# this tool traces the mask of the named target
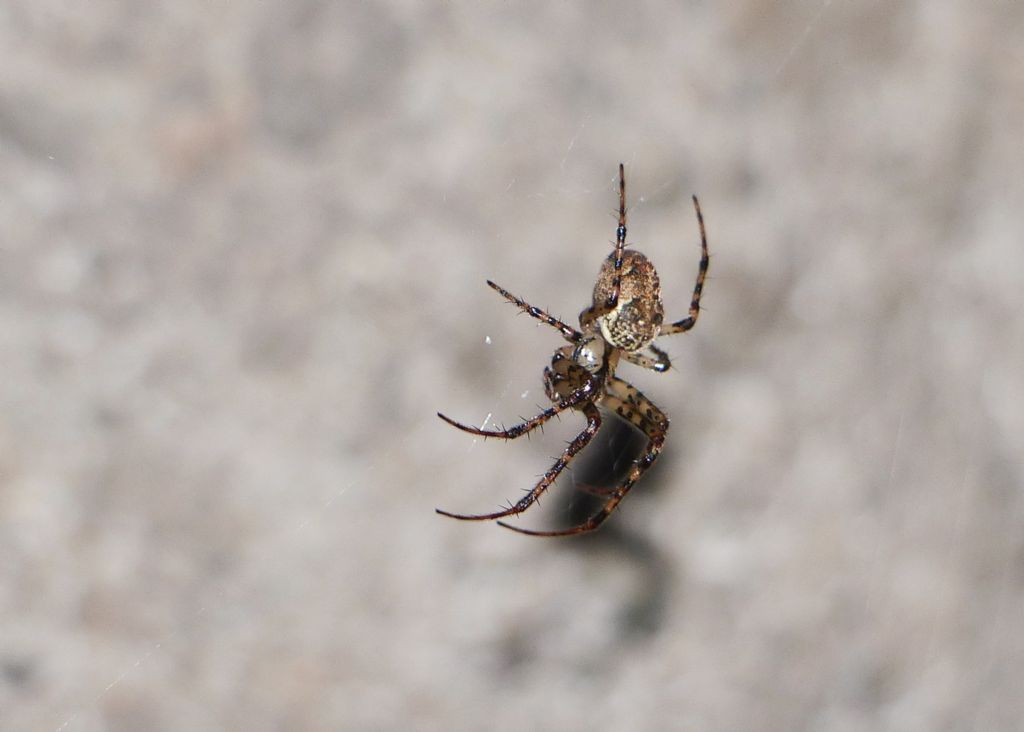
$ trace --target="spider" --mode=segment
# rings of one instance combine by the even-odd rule
[[[567,409],[577,410],[587,419],[587,426],[572,440],[554,464],[518,502],[494,513],[472,515],[456,514],[436,508],[437,513],[460,520],[494,520],[520,514],[530,508],[597,433],[602,422],[600,405],[643,432],[647,438],[646,450],[632,465],[622,484],[599,492],[608,498],[602,508],[584,523],[563,530],[545,531],[523,529],[498,520],[499,526],[532,536],[564,536],[580,534],[597,529],[656,460],[666,439],[669,421],[665,414],[635,387],[614,375],[620,359],[657,372],[666,372],[671,366],[668,355],[652,343],[658,336],[686,332],[695,326],[700,310],[700,299],[709,263],[706,234],[698,198],[693,196],[701,241],[701,258],[687,318],[665,325],[658,274],[650,260],[640,252],[627,249],[626,205],[624,167],[619,163],[619,208],[615,247],[602,264],[594,290],[592,304],[580,313],[578,330],[488,280],[487,285],[528,315],[558,330],[569,345],[557,349],[543,373],[545,392],[554,405],[536,416],[506,429],[487,430],[462,424],[438,412],[439,418],[459,429],[478,436],[511,439],[527,434]]]

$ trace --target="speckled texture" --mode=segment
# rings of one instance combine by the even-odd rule
[[[640,252],[630,249],[623,256],[620,291],[614,309],[600,317],[600,329],[605,339],[611,344],[628,351],[639,351],[654,341],[664,317],[658,274],[654,265]],[[593,294],[593,300],[596,308],[607,302],[614,291],[614,272],[615,258],[613,254],[602,263]]]
[[[166,2],[4,2],[0,15],[0,722],[2,730],[899,730],[1011,730],[1024,718],[1024,282],[1023,7],[1019,2],[653,2]],[[583,424],[574,414],[530,441],[480,443],[435,418],[438,408],[462,421],[510,423],[545,403],[540,373],[562,340],[489,290],[485,277],[570,323],[589,302],[596,272],[615,238],[618,161],[628,166],[630,240],[657,264],[669,319],[686,313],[698,249],[690,194],[700,195],[713,257],[698,328],[664,342],[676,367],[666,375],[621,368],[673,420],[664,455],[594,540],[540,540],[435,516],[435,506],[488,511],[527,488]],[[568,482],[519,521],[528,526],[567,525],[583,501]],[[618,438],[587,452],[626,468],[631,443]]]

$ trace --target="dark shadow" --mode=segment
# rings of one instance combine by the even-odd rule
[[[640,578],[636,592],[625,600],[619,616],[620,637],[624,640],[652,637],[662,627],[675,574],[663,551],[643,533],[631,527],[621,514],[624,505],[635,509],[652,508],[652,498],[662,489],[667,475],[671,474],[672,453],[667,448],[624,500],[617,511],[595,532],[557,541],[557,546],[567,550],[583,552],[590,558],[611,553],[629,558]],[[582,523],[601,508],[606,499],[590,491],[614,486],[623,479],[633,463],[642,453],[646,445],[646,437],[626,423],[609,415],[600,432],[589,447],[576,461],[571,477],[565,479],[566,489],[572,491],[570,507],[559,511],[558,523],[570,526]]]

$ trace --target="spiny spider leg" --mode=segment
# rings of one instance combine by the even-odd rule
[[[582,339],[582,335],[579,331],[541,309],[533,306],[522,299],[512,294],[492,281],[487,279],[487,284],[493,289],[503,296],[506,300],[520,308],[523,312],[560,331],[563,337],[570,342],[575,343]]]
[[[477,515],[465,515],[453,513],[439,509],[435,509],[438,514],[462,520],[492,520],[522,513],[538,499],[557,478],[573,459],[591,440],[597,432],[601,424],[600,411],[591,403],[585,403],[581,408],[588,421],[586,428],[570,443],[562,454],[534,487],[517,502],[506,509],[494,513]]]
[[[585,327],[596,320],[613,311],[617,307],[621,290],[621,272],[625,255],[627,230],[626,219],[624,165],[619,163],[619,208],[618,225],[616,231],[616,243],[614,251],[614,273],[609,294],[604,303],[596,303],[584,310],[580,315],[581,326]]]
[[[614,268],[615,276],[612,283],[612,291],[607,299],[606,306],[609,311],[614,310],[618,302],[621,284],[621,272],[624,254],[627,231],[626,222],[624,166],[620,161],[619,168],[619,196],[620,200],[618,224],[616,231],[615,264]]]
[[[535,417],[506,429],[492,431],[474,427],[460,423],[439,412],[436,415],[449,424],[465,432],[485,437],[496,437],[506,439],[514,439],[533,430],[564,410],[592,400],[595,389],[595,382],[589,381],[555,406],[546,409]]]
[[[662,328],[661,335],[668,335],[687,331],[695,325],[700,311],[700,299],[706,274],[709,266],[709,257],[704,223],[698,199],[694,194],[693,199],[700,231],[702,252],[696,283],[694,288],[688,317]]]
[[[498,525],[517,532],[534,536],[568,536],[596,530],[612,512],[635,484],[657,459],[665,440],[669,423],[663,412],[633,386],[615,377],[609,377],[608,390],[603,401],[603,405],[643,431],[648,437],[647,450],[633,465],[622,484],[608,493],[609,499],[601,509],[583,524],[563,530],[543,531],[523,529],[498,520]]]

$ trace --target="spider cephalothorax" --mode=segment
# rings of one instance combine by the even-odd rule
[[[599,405],[629,422],[649,438],[645,452],[633,465],[622,483],[608,491],[605,506],[583,524],[559,531],[533,531],[498,522],[501,526],[527,534],[543,536],[571,535],[594,530],[603,522],[659,455],[670,423],[664,413],[633,386],[614,375],[620,358],[661,373],[671,366],[668,355],[652,344],[656,337],[688,331],[695,325],[700,309],[700,299],[709,261],[704,223],[697,197],[693,197],[701,238],[701,258],[688,316],[665,327],[658,274],[649,259],[636,250],[627,250],[624,169],[619,165],[619,214],[615,250],[603,261],[593,293],[592,305],[580,313],[578,330],[515,296],[489,280],[488,285],[529,315],[559,330],[570,345],[557,349],[544,373],[545,392],[554,405],[529,420],[506,429],[490,431],[464,425],[438,413],[443,420],[464,431],[483,436],[511,439],[530,432],[567,408],[581,412],[587,419],[587,427],[571,442],[551,468],[526,495],[510,507],[490,514],[462,515],[436,509],[440,514],[463,520],[493,520],[521,513],[534,503],[597,432],[601,424]]]

